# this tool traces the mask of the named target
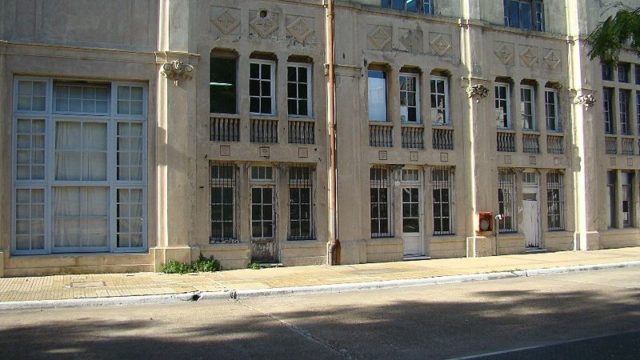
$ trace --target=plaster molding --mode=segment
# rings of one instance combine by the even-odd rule
[[[306,41],[308,37],[314,33],[313,28],[306,22],[304,17],[298,17],[286,27],[287,33],[293,37],[296,41],[302,44]]]
[[[447,34],[433,33],[429,35],[433,36],[430,42],[430,47],[434,53],[440,56],[444,56],[452,47],[450,38]]]
[[[489,91],[487,87],[486,87],[482,84],[475,84],[467,87],[466,90],[468,97],[473,99],[477,102],[478,102],[482,99],[483,99],[488,96]]]
[[[194,66],[183,62],[180,60],[173,60],[175,61],[163,63],[161,73],[166,79],[174,81],[174,85],[178,85],[179,81],[191,80],[192,76],[192,72],[194,71]]]
[[[570,93],[574,99],[572,103],[583,105],[587,110],[591,108],[596,102],[595,93],[593,90],[587,89],[570,89]]]
[[[227,35],[231,33],[239,27],[241,23],[240,19],[233,14],[228,8],[227,10],[223,11],[220,15],[210,20],[223,34]],[[236,9],[232,10],[240,11]]]
[[[373,30],[368,34],[368,38],[369,48],[376,50],[382,50],[386,48],[390,43],[392,39],[392,31],[390,27],[386,26],[375,26]]]

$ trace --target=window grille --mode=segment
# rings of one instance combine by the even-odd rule
[[[616,194],[616,187],[617,173],[614,169],[613,171],[607,171],[607,185],[608,191],[609,213],[609,222],[608,226],[611,228],[617,227],[617,217]]]
[[[621,179],[621,187],[622,217],[623,227],[633,227],[633,187],[633,173],[629,172],[623,172]]]
[[[431,172],[431,183],[433,198],[433,213],[434,235],[450,235],[454,234],[453,227],[453,215],[452,211],[453,195],[453,183],[454,173],[452,168],[446,167],[434,167]]]
[[[377,167],[370,168],[370,176],[371,224],[371,238],[388,237],[392,236],[390,217],[389,215],[390,211],[390,187],[389,170],[385,168]]]
[[[273,179],[273,168],[269,166],[252,166],[251,169],[251,180],[264,181],[272,181]]]
[[[502,220],[499,221],[499,231],[502,233],[513,232],[517,232],[516,223],[516,190],[515,173],[505,170],[501,170],[498,175],[499,179],[498,194],[498,198],[499,212],[502,216]]]
[[[556,172],[551,172],[547,174],[547,196],[548,218],[548,227],[549,231],[560,231],[565,229],[564,218],[564,193],[563,174]]]
[[[289,167],[289,240],[308,240],[314,238],[313,217],[313,204],[312,179],[313,169],[309,167],[299,166]]]
[[[215,164],[211,166],[211,232],[210,243],[222,243],[235,242],[236,237],[236,215],[235,211],[236,183],[236,171],[234,166],[230,164]]]

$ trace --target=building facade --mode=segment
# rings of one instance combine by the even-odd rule
[[[170,0],[97,1],[85,0],[1,0],[0,5],[0,231],[0,276],[15,276],[77,272],[155,271],[170,259],[188,262],[201,254],[219,259],[224,268],[242,268],[253,262],[278,262],[287,266],[323,264],[331,257],[326,243],[335,235],[340,244],[338,262],[345,264],[423,258],[484,256],[532,251],[584,250],[640,245],[640,58],[626,51],[614,69],[588,59],[585,36],[615,9],[593,0],[423,1],[368,0],[334,1],[332,13],[323,0],[242,1]],[[335,116],[337,163],[332,167],[330,132],[327,117]],[[337,210],[331,204],[331,174],[337,174]],[[329,97],[335,96],[335,109],[327,105]]]

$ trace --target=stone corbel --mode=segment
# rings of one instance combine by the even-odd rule
[[[596,100],[593,90],[581,89],[579,90],[574,89],[570,90],[570,91],[574,99],[573,104],[579,104],[583,105],[587,109],[589,109],[595,104]]]
[[[476,103],[487,96],[489,92],[488,88],[482,84],[475,84],[473,85],[469,85],[466,89],[466,90],[468,97],[473,99],[477,102]]]
[[[172,60],[174,61],[164,63],[162,66],[161,74],[169,80],[173,81],[176,87],[180,81],[190,80],[192,77],[192,73],[194,69],[194,66],[183,62],[180,60]]]

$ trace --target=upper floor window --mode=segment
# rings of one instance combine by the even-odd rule
[[[535,105],[535,96],[534,87],[529,85],[521,85],[521,104],[520,102],[522,121],[523,121],[522,126],[523,130],[536,130]]]
[[[494,88],[495,94],[495,102],[496,120],[496,124],[498,128],[507,129],[511,129],[510,106],[510,85],[507,83],[496,83]]]
[[[381,70],[370,69],[368,72],[368,113],[369,121],[380,121],[384,122],[387,121],[387,99],[386,94],[387,90],[386,73]]]
[[[615,134],[615,128],[613,103],[614,89],[605,87],[603,90],[603,115],[605,130],[605,134]]]
[[[224,113],[233,114],[237,113],[237,89],[236,82],[237,78],[236,63],[236,59],[229,57],[222,57],[212,56],[210,64],[210,112],[215,113]]]
[[[249,86],[250,98],[250,111],[252,114],[271,115],[275,115],[275,111],[276,107],[275,102],[275,62],[270,60],[258,60],[252,59],[250,63],[250,82]]]
[[[443,76],[432,76],[430,83],[431,97],[431,117],[434,125],[450,125],[449,112],[449,105],[448,90],[449,92],[448,78]]]
[[[618,81],[623,83],[627,83],[629,82],[630,64],[626,63],[619,63],[617,68],[618,76]]]
[[[527,30],[544,31],[544,8],[542,0],[504,0],[504,20],[505,26]]]
[[[547,130],[552,131],[562,131],[561,124],[559,107],[558,94],[557,90],[553,89],[545,89],[545,116],[546,120]]]
[[[636,84],[640,84],[640,65],[636,64],[635,67],[635,82]]]
[[[618,97],[620,128],[620,133],[623,135],[631,135],[631,134],[630,109],[629,105],[631,96],[629,90],[619,89]]]
[[[602,80],[612,81],[613,79],[613,70],[611,65],[602,63],[604,64],[601,65],[601,72]]]
[[[410,12],[414,12],[426,14],[433,14],[434,10],[434,0],[381,0],[381,7],[386,8],[390,8],[398,10],[405,10]]]
[[[288,65],[287,72],[288,111],[289,116],[299,116],[308,117],[312,115],[312,110],[311,95],[312,91],[311,84],[311,64],[302,64],[292,63]]]
[[[400,84],[400,118],[403,123],[420,123],[419,96],[419,84],[418,80],[419,78],[417,74],[401,73],[399,78]]]

